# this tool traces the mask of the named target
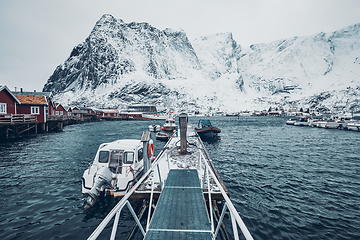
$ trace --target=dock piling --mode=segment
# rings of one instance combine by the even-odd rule
[[[146,172],[150,169],[151,165],[150,158],[148,155],[148,150],[147,152],[149,142],[151,137],[151,135],[149,131],[144,131],[141,140],[142,143],[143,141],[143,151],[144,167],[144,171]]]
[[[180,135],[180,154],[186,154],[187,152],[187,145],[186,147],[187,141],[186,137],[187,129],[187,114],[183,113],[179,116]]]

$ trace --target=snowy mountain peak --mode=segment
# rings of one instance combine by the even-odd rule
[[[44,86],[44,91],[53,91],[59,102],[69,105],[84,104],[100,107],[115,107],[137,103],[166,105],[178,110],[223,111],[238,111],[248,109],[266,109],[270,106],[285,106],[320,109],[355,109],[359,107],[360,85],[360,43],[360,23],[331,33],[321,33],[309,36],[287,38],[268,43],[254,44],[243,50],[230,33],[222,33],[201,37],[190,42],[183,30],[177,31],[168,28],[161,31],[147,23],[127,23],[108,14],[104,14],[97,22],[90,34],[84,42],[74,47],[68,59],[57,67]]]

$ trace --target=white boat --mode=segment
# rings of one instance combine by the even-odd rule
[[[339,127],[339,123],[337,121],[333,120],[328,120],[325,126],[325,129],[337,129]]]
[[[157,113],[151,114],[147,113],[143,113],[142,116],[143,120],[166,120],[169,116],[169,114],[167,113]]]
[[[173,118],[170,118],[166,119],[165,123],[162,128],[162,130],[167,131],[171,131],[175,130],[177,125],[176,126],[175,119]]]
[[[347,125],[350,121],[350,118],[346,117],[339,117],[335,116],[337,117],[332,117],[332,119],[328,120],[327,124],[325,126],[326,129],[347,129]]]
[[[291,118],[285,122],[287,123],[285,124],[290,125],[294,125],[294,124],[297,120],[297,118]]]
[[[85,208],[91,207],[97,200],[100,195],[124,196],[127,192],[143,174],[144,167],[143,154],[143,143],[139,140],[134,140],[119,140],[108,143],[104,143],[100,145],[93,162],[88,169],[84,171],[82,181],[82,193],[85,198]],[[150,140],[147,151],[150,158],[153,157],[154,147],[152,140]]]
[[[347,130],[351,130],[360,131],[360,116],[354,116],[346,125]]]
[[[302,117],[298,119],[294,122],[294,126],[309,126],[309,123],[308,118],[304,117]]]
[[[360,131],[360,122],[358,121],[356,122],[349,122],[346,127],[347,127],[348,130],[351,130]]]
[[[313,124],[315,124],[315,127],[321,128],[325,128],[326,125],[328,121],[326,120],[328,119],[322,119],[317,122]]]
[[[163,132],[157,132],[156,135],[156,139],[162,141],[167,141],[169,140],[171,136],[167,133]]]
[[[309,126],[312,127],[318,127],[318,123],[322,121],[323,119],[323,117],[321,116],[314,116],[310,119],[309,120]]]
[[[161,129],[160,125],[152,124],[154,125],[149,125],[149,127],[148,127],[150,132],[159,132]]]

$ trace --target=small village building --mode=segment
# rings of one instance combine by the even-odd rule
[[[19,100],[22,103],[19,105],[17,105],[17,113],[20,114],[25,114],[36,115],[37,122],[40,123],[45,123],[47,119],[48,102],[44,96],[33,96],[19,95],[15,95]]]
[[[67,111],[61,104],[57,103],[56,105],[56,109],[55,114],[57,116],[67,116]]]
[[[119,113],[118,109],[102,109],[103,115],[102,117],[118,117],[118,113]]]
[[[75,118],[83,119],[84,115],[85,113],[86,115],[87,111],[82,110],[81,111],[79,107],[73,107],[71,111],[72,112],[72,116],[77,117]]]
[[[13,114],[17,114],[17,105],[21,104],[21,103],[15,95],[10,91],[6,85],[4,86],[0,86],[0,116],[8,115]]]
[[[103,110],[99,109],[96,109],[95,107],[94,111],[97,117],[101,118],[101,116],[102,118],[104,114]]]
[[[72,116],[72,108],[70,107],[66,107],[67,116],[70,117]]]
[[[45,99],[47,106],[45,106],[45,121],[46,123],[46,119],[51,117],[55,115],[55,111],[56,107],[55,104],[52,99],[52,93],[50,92],[35,92],[37,91],[31,92],[23,92],[22,90],[19,92],[11,92],[16,96],[22,96],[35,99]],[[19,111],[18,113],[20,114]]]
[[[80,110],[84,112],[84,115],[91,116],[92,116],[96,115],[95,110],[94,112],[93,108],[85,107],[79,107],[79,111]]]

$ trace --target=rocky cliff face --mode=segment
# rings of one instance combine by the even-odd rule
[[[325,33],[304,37],[295,37],[267,43],[253,45],[243,50],[230,33],[217,34],[212,36],[201,37],[190,42],[183,31],[177,32],[170,29],[159,30],[146,23],[126,23],[106,13],[97,23],[87,39],[72,50],[68,59],[57,67],[46,83],[43,90],[54,92],[57,101],[70,105],[83,104],[101,107],[117,107],[136,103],[161,105],[165,104],[179,110],[190,110],[235,111],[264,108],[275,106],[346,110],[359,108],[360,64],[360,45],[359,24],[331,33]]]

